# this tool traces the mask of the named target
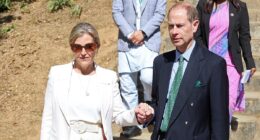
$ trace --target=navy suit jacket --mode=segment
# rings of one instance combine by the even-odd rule
[[[229,19],[228,40],[228,48],[231,53],[233,62],[238,72],[242,72],[243,70],[241,51],[242,49],[242,53],[246,66],[247,70],[255,67],[255,63],[252,54],[250,41],[251,39],[250,33],[249,18],[246,3],[239,1],[240,9],[236,9],[234,5],[230,2],[229,3]],[[197,38],[197,41],[202,42],[207,46],[208,46],[209,34],[209,22],[211,13],[207,13],[204,9],[206,2],[206,0],[200,0],[197,6],[200,18],[200,27],[196,34]]]
[[[201,47],[196,43],[187,66],[183,77],[172,113],[168,130],[166,133],[166,140],[229,140],[229,122],[228,99],[228,80],[226,72],[226,64],[224,59],[208,51],[206,47]],[[172,69],[175,58],[175,50],[160,55],[154,59],[153,79],[152,96],[152,105],[155,110],[155,125],[153,133],[151,137],[152,140],[158,140],[159,131],[162,120],[165,107],[171,74]]]

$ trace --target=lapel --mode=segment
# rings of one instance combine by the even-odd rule
[[[159,113],[158,111],[159,117],[159,121],[161,121],[164,113],[165,103],[166,103],[168,91],[169,87],[170,79],[172,71],[173,65],[175,58],[175,51],[170,51],[172,52],[163,54],[165,59],[164,63],[165,63],[164,67],[160,69],[160,74],[158,74],[163,76],[160,76],[162,80],[159,81],[163,81],[159,83],[161,88],[159,90],[159,100],[160,98],[158,105],[159,103]],[[160,123],[161,122],[157,123],[160,124]]]
[[[70,63],[63,69],[62,69],[61,73],[63,74],[58,78],[57,79],[57,87],[55,92],[56,92],[58,100],[58,102],[60,109],[64,116],[68,124],[69,122],[69,111],[68,104],[69,94],[71,78],[72,67],[72,63]]]
[[[137,5],[136,0],[132,0],[133,5],[135,9],[136,14],[137,13],[137,9],[136,11],[137,8]]]
[[[204,59],[204,56],[201,51],[202,51],[200,47],[202,46],[198,46],[196,42],[196,44],[192,53],[189,61],[184,74],[176,100],[172,113],[171,118],[169,123],[169,127],[172,125],[182,110],[191,94],[193,93],[192,90],[194,88],[194,84],[198,78],[200,72],[203,66],[202,60]]]
[[[140,7],[141,16],[145,8],[148,1],[149,0],[142,0],[141,9]],[[137,13],[137,9],[136,11],[137,7],[137,0],[132,0],[133,2],[133,4],[135,9],[136,15]]]
[[[145,8],[148,1],[149,0],[142,0],[141,9],[141,14],[142,14]]]
[[[229,26],[228,33],[230,37],[231,35],[231,33],[233,29],[235,21],[234,23],[235,20],[235,17],[237,13],[237,11],[233,4],[230,2],[229,3]]]

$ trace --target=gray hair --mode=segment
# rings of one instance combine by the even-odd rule
[[[100,41],[98,33],[94,26],[91,25],[91,24],[85,22],[79,23],[78,24],[74,26],[70,34],[69,41],[71,47],[75,42],[77,39],[78,38],[84,35],[84,34],[88,34],[89,35],[93,38],[94,42],[95,43],[97,44],[97,48],[101,47],[100,46]]]

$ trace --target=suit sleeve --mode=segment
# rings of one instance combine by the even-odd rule
[[[158,78],[158,74],[157,74],[158,72],[157,63],[156,63],[158,59],[158,58],[157,56],[154,60],[153,65],[153,73],[152,88],[152,94],[151,92],[152,100],[151,105],[153,108],[155,112],[154,116],[156,116],[158,109],[157,111],[158,101],[159,100],[158,97],[159,97],[158,92],[158,80],[157,82]],[[154,120],[152,121],[150,122],[153,123],[154,123],[155,120]]]
[[[134,32],[134,30],[129,24],[125,18],[123,14],[124,8],[123,4],[123,0],[113,0],[112,5],[112,15],[115,22],[119,29],[124,35],[126,38],[130,33]]]
[[[213,70],[211,74],[210,85],[210,100],[211,120],[211,125],[212,129],[211,133],[211,140],[228,140],[229,138],[229,108],[228,110],[229,103],[228,84],[228,80],[226,68],[226,63],[224,59],[221,59],[217,64],[213,66]]]
[[[158,0],[156,5],[156,9],[155,9],[153,17],[144,25],[146,26],[141,27],[140,31],[141,30],[144,31],[147,37],[149,38],[154,32],[156,30],[159,28],[164,19],[166,10],[166,0]],[[147,8],[149,8],[148,6]]]
[[[52,71],[53,71],[51,68],[48,78],[47,87],[45,93],[44,109],[43,111],[42,122],[41,131],[41,135],[40,139],[43,140],[49,140],[50,138],[50,133],[52,125],[52,109],[53,93],[53,76]]]
[[[241,11],[240,20],[239,18],[241,25],[240,23],[239,32],[239,40],[242,50],[244,60],[246,64],[246,68],[249,69],[254,68],[255,66],[254,60],[252,56],[251,46],[250,42],[251,38],[250,34],[249,17],[247,8],[246,3],[242,3],[241,6]]]

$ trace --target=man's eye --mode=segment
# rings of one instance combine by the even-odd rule
[[[174,28],[174,25],[169,25],[169,28]]]
[[[177,28],[180,28],[184,25],[176,25]]]

